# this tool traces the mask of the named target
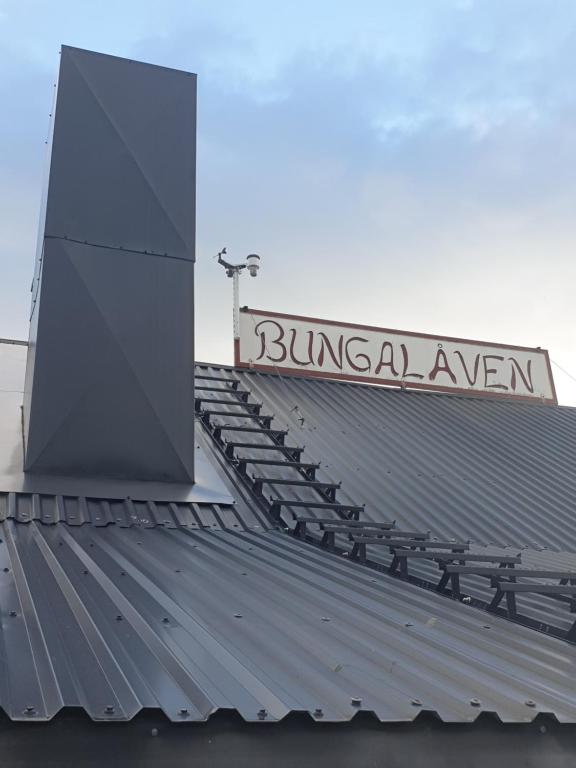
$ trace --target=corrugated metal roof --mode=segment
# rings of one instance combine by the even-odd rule
[[[212,504],[141,502],[130,500],[107,500],[76,497],[53,496],[34,494],[0,493],[0,520],[13,519],[21,523],[36,521],[47,524],[65,523],[72,526],[89,524],[95,526],[116,525],[122,527],[156,527],[202,529],[226,529],[231,528],[264,530],[270,527],[264,516],[238,505],[224,505]]]
[[[366,503],[365,518],[373,520],[397,519],[398,526],[416,530],[431,530],[439,537],[469,538],[479,543],[576,551],[576,408],[536,405],[459,396],[401,391],[373,386],[235,370],[230,374],[240,379],[242,388],[251,390],[255,400],[264,402],[263,412],[276,414],[275,426],[289,426],[291,443],[307,446],[302,460],[317,460],[323,465],[318,478],[343,482],[338,498],[348,503]],[[213,366],[207,370],[217,375],[225,369]]]
[[[308,712],[317,720],[349,721],[359,710],[372,711],[383,721],[411,721],[424,709],[449,722],[471,722],[483,711],[495,712],[503,721],[525,722],[544,711],[565,722],[576,722],[576,647],[354,563],[273,530],[260,508],[219,452],[199,429],[199,439],[236,502],[235,506],[155,504],[27,494],[0,494],[0,705],[12,719],[48,719],[64,707],[84,708],[93,719],[126,720],[145,708],[161,708],[174,722],[203,720],[222,708],[237,710],[246,720],[275,721],[292,712]],[[531,542],[566,550],[571,536],[568,489],[575,479],[568,470],[573,410],[495,403],[461,398],[399,393],[377,388],[229,371],[279,420],[291,427],[289,443],[308,445],[303,459],[321,461],[320,479],[343,480],[339,500],[367,504],[366,518],[396,519],[399,526],[432,530],[435,535],[527,546]],[[557,557],[572,565],[570,554],[524,551],[537,559]],[[507,450],[487,451],[488,435],[497,443],[507,437]],[[541,437],[539,452],[531,447],[544,423],[552,434]],[[489,410],[504,407],[518,413],[518,428],[512,416]],[[309,498],[310,490],[294,489],[294,497]],[[449,491],[431,493],[431,480]],[[554,485],[561,464],[564,480]],[[262,439],[245,432],[247,443]]]
[[[280,532],[256,533],[192,531],[188,529],[46,525],[33,521],[25,526],[8,519],[0,525],[3,541],[0,547],[0,704],[12,719],[46,719],[65,706],[84,708],[94,719],[128,720],[143,708],[159,707],[174,721],[203,720],[219,709],[236,709],[246,720],[278,720],[293,711],[309,712],[318,720],[348,721],[359,710],[373,711],[381,721],[412,721],[422,709],[437,713],[444,721],[468,722],[484,711],[495,712],[503,721],[526,722],[545,711],[564,721],[576,722],[576,647],[443,598],[316,549]]]
[[[571,613],[567,602],[557,600],[549,596],[536,593],[523,593],[517,596],[518,612],[545,632],[550,626],[563,633],[569,631],[576,618],[575,614]],[[517,568],[576,572],[576,553],[538,552],[531,549],[486,547],[472,545],[469,552],[491,555],[522,555],[522,564]],[[495,588],[485,576],[474,574],[461,574],[460,579],[460,586],[462,597],[469,596],[487,606],[495,596]],[[411,576],[430,585],[437,585],[443,572],[435,561],[415,560],[409,564],[409,572]],[[374,562],[388,567],[391,563],[392,555],[381,547],[368,547],[368,558]],[[550,579],[535,579],[523,578],[522,583],[552,583]],[[491,565],[479,563],[480,568]],[[505,611],[505,606],[501,605],[501,611]]]
[[[106,499],[77,496],[9,492],[0,492],[0,522],[10,518],[24,524],[35,520],[48,525],[63,523],[74,526],[89,524],[98,527],[112,525],[123,527],[157,527],[203,529],[233,529],[263,531],[271,527],[269,517],[255,505],[247,493],[235,480],[232,470],[215,450],[213,444],[198,427],[196,438],[203,448],[204,455],[218,473],[220,479],[236,502],[232,504],[196,503],[141,501],[130,499]]]
[[[524,567],[537,566],[553,570],[574,570],[576,564],[569,554],[552,551],[547,538],[535,549],[522,542],[522,538],[509,536],[499,545],[484,544],[478,533],[489,531],[487,539],[499,542],[498,529],[509,529],[508,520],[518,518],[534,527],[546,525],[546,517],[570,539],[575,530],[556,520],[558,509],[549,503],[550,477],[541,472],[531,478],[533,511],[529,517],[523,505],[513,506],[515,497],[504,494],[502,502],[508,506],[492,509],[493,496],[481,496],[480,475],[484,470],[493,486],[520,485],[530,472],[521,460],[516,462],[517,476],[511,477],[491,454],[482,455],[478,439],[487,431],[474,425],[481,420],[474,410],[493,404],[482,400],[445,396],[438,412],[438,397],[425,393],[416,400],[394,390],[313,380],[289,378],[227,370],[224,376],[242,380],[241,389],[253,389],[254,399],[264,403],[263,413],[276,412],[275,427],[288,426],[291,430],[289,444],[305,444],[307,448],[301,460],[321,460],[320,480],[345,480],[337,498],[348,503],[369,502],[362,519],[385,520],[396,519],[400,528],[431,530],[432,538],[454,538],[453,525],[459,527],[461,539],[477,539],[471,551],[484,554],[522,554]],[[526,593],[519,598],[519,609],[526,622],[547,631],[562,633],[569,630],[574,620],[567,604],[535,593]],[[450,504],[428,492],[426,469],[430,462],[444,462],[446,469],[434,479],[439,482],[446,477],[453,490],[460,493],[462,514],[456,522]],[[462,591],[486,606],[495,596],[490,580],[478,576],[461,576]],[[477,452],[471,476],[459,476],[453,469],[464,435]],[[441,575],[436,563],[414,560],[410,564],[410,575],[430,585],[437,584]],[[497,402],[525,417],[542,417],[555,412],[568,413],[569,424],[573,425],[576,409],[553,409]],[[504,428],[510,453],[521,458],[524,447],[523,430],[514,430],[514,418],[506,409],[509,419]],[[275,485],[263,487],[275,496],[317,501],[314,493],[305,488]],[[406,459],[405,463],[394,465],[394,470],[376,471],[375,462],[397,461],[385,436],[390,429],[395,432],[393,445],[400,445]],[[549,467],[553,460],[549,446],[558,447],[553,435],[539,441],[543,466]],[[393,556],[383,547],[368,547],[368,559],[388,566]],[[428,439],[434,428],[437,432],[438,449],[431,458],[432,445],[420,441],[420,433]],[[265,475],[286,478],[286,468],[266,468]],[[406,498],[410,501],[415,498],[427,499],[422,506],[406,510]],[[220,423],[235,423],[232,407],[226,417],[216,417]],[[202,375],[223,375],[222,370],[202,368]],[[362,396],[367,392],[377,399],[367,408]],[[392,506],[389,489],[399,496],[401,504]],[[390,420],[386,417],[397,405],[402,413]],[[252,455],[251,448],[236,450],[237,454]],[[249,465],[251,474],[261,474],[260,467]],[[348,550],[350,546],[345,537],[338,542]],[[536,434],[540,423],[537,419],[531,426]],[[473,509],[471,485],[477,494]],[[304,510],[306,515],[315,516],[312,508]],[[496,430],[495,441],[500,442],[501,434]],[[284,518],[289,525],[290,514],[284,512]],[[450,419],[445,418],[444,409],[450,411]],[[574,477],[568,473],[568,482],[574,482]],[[548,429],[555,428],[552,420]]]

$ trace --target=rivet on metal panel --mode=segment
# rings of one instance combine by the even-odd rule
[[[266,709],[260,709],[257,714],[258,718],[261,720],[262,720],[266,719],[268,714]]]
[[[362,703],[362,699],[359,697],[353,697],[352,696],[351,701],[352,706],[356,706],[357,707],[361,706]]]
[[[463,596],[461,602],[465,604],[470,604],[471,602],[471,597],[467,596]]]
[[[85,575],[89,574],[88,573],[88,570],[84,569],[83,571],[82,569],[82,574]]]
[[[31,715],[35,714],[36,710],[34,706],[30,705],[29,705],[25,707],[24,712],[27,715]]]
[[[491,625],[489,625],[485,624],[484,626],[483,624],[483,628],[487,629],[491,629]]]
[[[157,728],[152,728],[150,732],[152,734],[150,735],[154,737],[158,736],[159,731],[158,730]]]
[[[17,616],[17,612],[13,610],[12,609],[9,613],[10,618],[11,617],[15,617]]]
[[[322,709],[320,708],[316,708],[314,711],[314,717],[321,718],[324,716],[324,713]]]
[[[162,619],[162,623],[167,624],[169,623],[169,618],[167,617],[163,617]]]
[[[332,620],[328,617],[321,617],[321,621],[325,622],[329,622]]]
[[[105,708],[105,713],[109,714],[113,714],[115,711],[115,707],[112,705],[107,705]]]
[[[412,699],[411,701],[411,705],[414,706],[422,706],[422,704],[421,700],[417,699]]]
[[[181,569],[175,569],[175,573],[181,573]]]
[[[526,700],[525,703],[525,705],[532,708],[536,706],[536,703],[532,700]]]
[[[189,710],[186,708],[181,708],[178,714],[182,717],[188,717],[189,715]]]
[[[544,734],[545,733],[547,732],[546,726],[542,725],[539,728],[540,733]]]
[[[479,707],[481,704],[480,700],[476,698],[472,698],[470,701],[470,705],[475,707]]]
[[[242,577],[243,576],[245,576],[248,574],[245,572],[241,572]]]
[[[3,570],[3,572],[7,573],[9,572],[9,568],[8,567],[4,567]]]
[[[403,625],[406,627],[411,627],[415,626],[413,624],[408,622]]]
[[[123,616],[119,614],[117,615],[116,616],[116,621],[121,621],[123,620]]]
[[[120,575],[122,576],[126,576],[127,575],[125,571],[121,571]]]
[[[234,618],[243,618],[242,614],[238,613],[235,613],[234,616]]]

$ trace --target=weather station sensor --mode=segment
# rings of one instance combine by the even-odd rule
[[[239,278],[242,270],[247,269],[251,277],[256,277],[260,268],[260,256],[256,254],[249,254],[244,263],[232,264],[223,258],[228,254],[225,247],[217,254],[217,262],[224,267],[227,277],[232,278],[233,282],[233,312],[234,342],[236,350],[239,343],[240,335],[240,312],[239,289]]]

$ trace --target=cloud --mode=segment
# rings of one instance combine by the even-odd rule
[[[264,265],[258,280],[243,279],[243,301],[253,306],[431,332],[548,346],[566,369],[576,371],[576,312],[573,306],[576,182],[575,99],[567,75],[576,65],[576,5],[562,0],[522,0],[471,2],[419,0],[403,3],[360,0],[352,8],[335,2],[278,4],[254,0],[228,3],[225,15],[217,5],[172,2],[161,10],[149,2],[121,4],[114,26],[102,14],[88,23],[73,14],[65,25],[67,42],[199,72],[197,329],[199,357],[225,361],[231,360],[230,287],[210,257],[225,244],[238,259],[253,249],[262,253]],[[0,129],[5,151],[0,158],[0,197],[10,222],[0,233],[0,268],[7,281],[0,289],[0,329],[17,327],[24,336],[44,137],[60,22],[72,5],[62,2],[54,19],[41,3],[24,4],[35,10],[35,23],[26,25],[15,3],[4,3],[0,27],[0,61],[10,68],[2,96],[13,118]],[[567,377],[560,396],[576,404],[576,387]],[[22,45],[6,44],[20,35]]]

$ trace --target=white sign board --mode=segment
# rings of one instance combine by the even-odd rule
[[[399,331],[268,312],[244,308],[240,313],[240,337],[235,346],[235,365],[264,371],[349,380],[440,391],[542,401],[550,403],[557,403],[548,354],[545,350]]]

